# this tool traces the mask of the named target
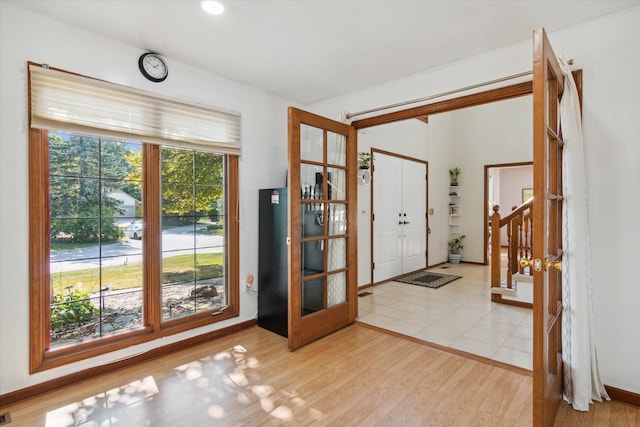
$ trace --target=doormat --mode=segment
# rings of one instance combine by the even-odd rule
[[[395,281],[410,284],[433,288],[438,288],[458,279],[462,276],[448,275],[426,271],[422,271],[399,279],[395,279]]]

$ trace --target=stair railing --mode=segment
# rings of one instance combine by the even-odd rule
[[[513,275],[517,273],[524,274],[529,274],[530,272],[520,265],[520,259],[530,259],[532,252],[532,215],[533,198],[531,198],[519,206],[514,208],[510,214],[503,218],[501,218],[498,205],[494,205],[491,221],[491,287],[501,287],[501,229],[506,226],[507,246],[507,263],[506,286],[509,290],[513,288]]]

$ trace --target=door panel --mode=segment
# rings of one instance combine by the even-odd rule
[[[289,348],[293,350],[354,322],[357,308],[357,281],[356,178],[356,135],[353,127],[290,107],[289,112],[289,234],[290,238],[289,255],[289,295],[288,330]]]
[[[547,268],[548,262],[560,261],[562,257],[562,136],[560,130],[560,114],[559,103],[565,81],[544,29],[534,31],[533,68],[533,90],[534,112],[533,140],[534,146],[534,194],[533,217],[534,299],[533,307],[534,321],[534,353],[533,400],[534,426],[553,426],[561,396],[562,380],[561,326],[562,306],[561,277],[560,272],[551,267]]]
[[[400,275],[402,271],[402,264],[401,253],[402,249],[401,234],[401,192],[397,189],[401,187],[402,176],[401,159],[377,153],[374,160],[374,176],[372,185],[374,190],[373,200],[374,224],[374,256],[375,268],[373,272],[373,282],[379,282]]]
[[[408,160],[403,160],[403,169],[402,189],[403,199],[402,205],[403,211],[403,247],[402,272],[406,273],[426,268],[426,181],[426,164]]]

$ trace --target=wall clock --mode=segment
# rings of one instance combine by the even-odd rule
[[[148,52],[141,55],[138,61],[139,69],[144,77],[153,82],[162,82],[168,77],[168,68],[166,63],[162,57],[154,53]]]

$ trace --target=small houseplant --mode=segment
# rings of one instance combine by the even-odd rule
[[[359,152],[358,154],[359,164],[359,168],[362,169],[369,169],[370,167],[371,161],[373,160],[373,156],[371,153],[367,152]]]
[[[466,235],[461,235],[456,237],[448,242],[449,250],[449,263],[456,264],[460,263],[461,257],[460,250],[464,248],[462,242]]]
[[[450,186],[458,186],[458,178],[460,174],[461,171],[459,167],[456,167],[449,170],[450,178]]]

